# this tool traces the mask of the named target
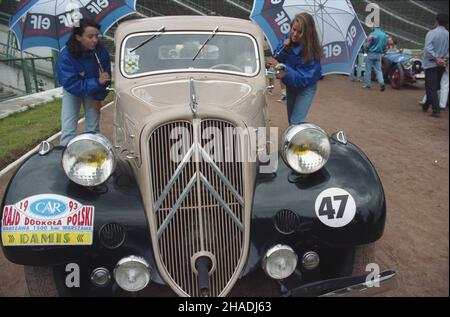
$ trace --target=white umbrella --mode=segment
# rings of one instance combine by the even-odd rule
[[[336,73],[343,73],[348,74],[352,69],[358,53],[366,38],[364,30],[349,0],[282,0],[278,1],[262,0],[255,0],[250,18],[260,26],[268,39],[272,49],[276,47],[281,37],[290,32],[290,23],[296,14],[303,12],[307,12],[313,16],[318,34],[323,50],[323,56],[321,61],[323,74]]]

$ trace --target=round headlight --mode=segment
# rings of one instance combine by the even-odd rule
[[[298,125],[293,125],[287,128],[282,137],[283,147],[282,152],[283,158],[288,165],[296,172],[302,174],[310,174],[317,171],[325,165],[328,160],[330,155],[331,146],[326,132],[314,124],[306,123]]]
[[[101,184],[106,181],[113,172],[115,167],[115,159],[113,149],[111,144],[106,137],[100,134],[81,134],[70,141],[64,151],[62,159],[63,168],[67,176],[74,182],[83,186],[95,186]]]
[[[139,291],[143,289],[147,286],[151,279],[149,264],[143,258],[135,256],[130,256],[120,260],[117,264],[114,270],[114,276],[115,280],[119,286],[123,289],[127,291],[134,292]]]
[[[296,254],[291,247],[284,245],[276,245],[267,251],[263,260],[263,268],[267,275],[274,279],[283,279],[288,277],[295,271],[297,264],[298,258]]]
[[[403,66],[404,68],[409,70],[412,66],[412,64],[409,60],[408,62],[403,63]]]

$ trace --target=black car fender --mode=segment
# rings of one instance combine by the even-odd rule
[[[254,201],[253,200],[250,244],[248,260],[243,275],[253,270],[261,261],[268,249],[277,244],[285,244],[290,246],[298,253],[310,250],[326,250],[350,248],[358,245],[370,243],[380,238],[383,233],[386,216],[386,200],[380,179],[374,167],[364,153],[355,145],[349,142],[345,144],[332,141],[330,158],[322,169],[310,175],[301,176],[293,172],[279,156],[277,172],[270,174],[258,174],[255,182]],[[344,199],[336,202],[336,197],[325,197],[320,194],[336,188],[346,191],[354,199],[356,209],[354,215],[348,224],[337,227],[331,227],[328,222],[328,215],[319,216],[320,208],[325,208],[324,200],[333,202],[334,206],[343,207]],[[340,210],[335,210],[334,216],[330,212],[330,217],[337,217]]]
[[[68,179],[62,167],[61,160],[63,148],[57,147],[45,155],[34,154],[20,166],[11,180],[6,190],[0,210],[2,220],[7,206],[11,206],[28,197],[45,194],[54,195],[59,195],[73,199],[84,205],[94,206],[94,216],[92,245],[24,245],[16,246],[4,245],[6,241],[2,241],[2,248],[7,260],[17,264],[35,266],[55,266],[68,263],[88,263],[91,269],[100,266],[109,265],[108,269],[113,270],[115,265],[121,258],[132,255],[144,257],[152,269],[152,278],[155,282],[163,283],[156,268],[145,211],[140,192],[128,163],[123,161],[119,161],[115,171],[104,184],[91,188],[78,185]],[[8,234],[2,233],[3,238],[8,240]]]

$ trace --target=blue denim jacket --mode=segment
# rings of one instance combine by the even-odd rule
[[[96,100],[102,100],[107,96],[108,92],[105,85],[100,84],[99,79],[99,66],[96,58],[93,52],[96,52],[103,69],[111,75],[111,65],[108,51],[102,46],[100,45],[94,50],[83,52],[81,58],[75,58],[69,51],[67,47],[61,52],[56,63],[58,81],[62,87],[72,94],[79,97],[91,96]]]
[[[319,60],[313,60],[307,65],[301,55],[302,51],[302,47],[300,44],[292,48],[284,48],[284,41],[289,35],[285,35],[281,40],[275,51],[274,58],[287,66],[287,70],[283,82],[288,86],[296,88],[301,88],[309,86],[316,83],[322,77],[321,65]]]

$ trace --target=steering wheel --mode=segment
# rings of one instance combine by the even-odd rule
[[[216,69],[224,67],[229,68],[236,71],[241,72],[243,72],[243,70],[239,67],[235,65],[231,64],[216,64],[209,68],[212,69]]]

